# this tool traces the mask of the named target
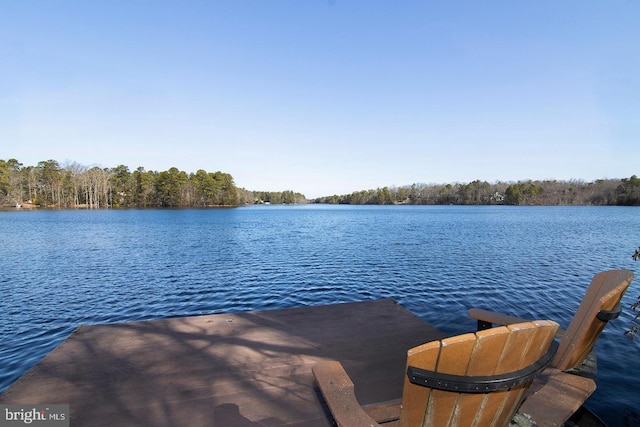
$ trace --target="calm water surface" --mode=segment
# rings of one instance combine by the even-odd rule
[[[392,298],[425,320],[451,334],[473,331],[476,323],[466,317],[466,309],[475,306],[493,309],[520,316],[555,319],[566,328],[594,273],[615,267],[635,270],[637,276],[623,302],[627,308],[639,294],[639,264],[629,257],[640,242],[640,209],[615,207],[489,207],[339,206],[309,205],[305,206],[261,206],[230,209],[190,210],[21,211],[0,211],[0,393],[81,325],[251,310],[261,310],[385,298]],[[587,405],[611,425],[640,425],[640,344],[622,336],[632,317],[629,309],[607,327],[598,344],[599,376],[598,389]]]

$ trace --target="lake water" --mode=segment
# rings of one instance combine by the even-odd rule
[[[474,330],[476,322],[466,317],[466,310],[474,305],[524,317],[552,318],[566,328],[595,272],[620,267],[636,271],[636,278],[623,301],[626,309],[620,319],[610,323],[598,342],[599,388],[587,405],[610,425],[640,425],[640,343],[622,335],[633,317],[629,307],[640,292],[639,264],[630,260],[634,249],[640,244],[640,208],[617,207],[392,206],[350,206],[306,205],[298,206],[255,206],[229,209],[58,211],[0,211],[0,393],[81,325],[252,310],[262,310],[383,298],[392,298],[433,325],[453,335]]]

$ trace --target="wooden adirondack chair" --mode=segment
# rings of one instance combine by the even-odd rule
[[[595,275],[580,305],[566,331],[559,331],[558,337],[560,338],[559,348],[550,366],[562,371],[567,371],[578,367],[592,351],[596,341],[608,321],[617,318],[621,312],[620,302],[633,278],[633,272],[626,270],[610,270]],[[526,320],[472,307],[469,311],[469,316],[478,320],[478,330],[485,329],[495,324],[502,325],[522,322]]]
[[[608,321],[617,318],[621,311],[620,302],[633,277],[633,272],[626,270],[612,270],[599,273],[595,275],[580,305],[566,331],[559,330],[557,336],[560,340],[558,351],[546,370],[535,381],[518,412],[536,423],[521,425],[554,426],[561,425],[572,416],[595,390],[595,356],[592,352],[596,341]],[[480,309],[470,309],[468,315],[478,320],[478,330],[490,328],[493,324],[504,325],[521,322],[525,319],[500,314]]]
[[[431,342],[414,348],[408,351],[404,386],[401,405],[382,405],[380,410],[371,406],[365,411],[358,402],[354,393],[354,385],[338,361],[319,362],[312,368],[319,387],[338,427],[367,427],[380,426],[379,422],[393,421],[389,424],[404,427],[429,426],[506,426],[512,419],[535,375],[542,371],[553,355],[555,348],[552,344],[559,324],[551,321],[542,320],[499,327]],[[377,420],[369,414],[381,414],[390,408],[396,408],[396,416]]]

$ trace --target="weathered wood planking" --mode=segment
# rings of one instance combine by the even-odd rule
[[[210,315],[108,325],[83,326],[0,396],[0,403],[70,403],[72,426],[128,425],[178,426],[331,426],[331,419],[316,388],[311,368],[318,360],[331,359],[340,360],[356,385],[356,394],[363,405],[397,398],[401,396],[407,349],[445,335],[391,300],[382,300],[257,312]]]

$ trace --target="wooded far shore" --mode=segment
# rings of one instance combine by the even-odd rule
[[[201,169],[191,174],[173,167],[166,171],[146,171],[142,166],[132,171],[124,164],[113,168],[88,167],[73,163],[62,165],[54,160],[41,161],[35,166],[25,166],[16,159],[0,160],[0,206],[7,207],[78,208],[100,209],[105,208],[173,208],[235,206],[250,204],[291,204],[314,203],[337,204],[403,204],[426,205],[574,205],[609,206],[613,205],[640,206],[640,179],[636,175],[620,179],[601,179],[591,182],[576,180],[565,181],[551,180],[530,180],[511,182],[490,182],[477,180],[469,183],[429,184],[416,184],[356,191],[350,194],[326,196],[309,200],[302,193],[291,191],[255,191],[237,187],[231,175],[220,171],[210,172]]]
[[[374,190],[357,191],[346,195],[335,195],[314,199],[313,203],[364,204],[404,204],[427,205],[524,205],[557,206],[566,205],[606,206],[618,205],[629,206],[640,206],[640,178],[634,175],[629,178],[617,179],[602,179],[591,182],[576,180],[565,181],[551,180],[529,180],[513,182],[498,182],[492,183],[478,180],[468,183],[440,184],[413,184],[408,186],[379,188]]]

